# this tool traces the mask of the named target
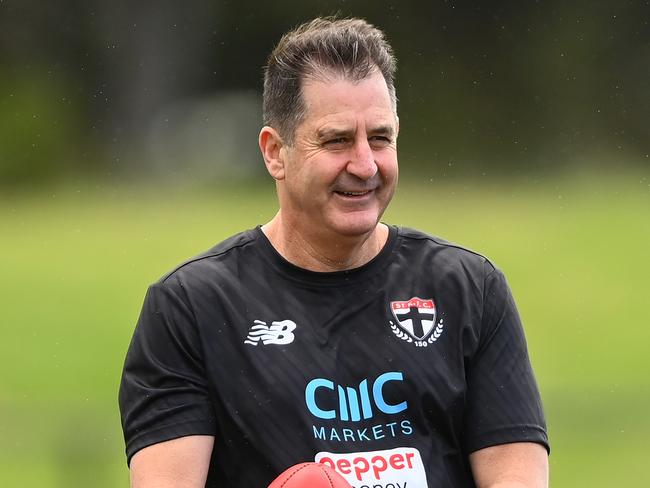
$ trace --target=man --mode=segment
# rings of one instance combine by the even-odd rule
[[[264,79],[264,126],[258,140],[269,173],[276,181],[280,210],[268,224],[236,235],[175,269],[150,288],[126,361],[119,395],[133,487],[264,487],[289,465],[315,460],[333,467],[355,487],[547,487],[547,440],[542,410],[517,312],[502,274],[484,257],[417,231],[385,225],[379,221],[394,193],[398,174],[396,143],[399,127],[393,78],[396,63],[382,32],[361,20],[317,19],[285,35],[270,56]]]

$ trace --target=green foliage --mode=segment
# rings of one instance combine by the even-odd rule
[[[122,362],[147,285],[181,261],[242,228],[266,221],[276,211],[272,187],[215,189],[210,195],[137,188],[112,188],[90,185],[0,201],[0,242],[3,339],[0,343],[0,435],[0,483],[4,486],[43,487],[128,486],[116,398]],[[552,445],[552,487],[642,486],[647,483],[644,457],[650,432],[650,380],[647,375],[647,348],[650,338],[647,277],[650,273],[647,251],[650,246],[650,179],[633,176],[537,182],[525,185],[516,181],[497,183],[407,183],[401,187],[386,220],[423,229],[487,254],[508,276],[526,326],[531,355],[546,404]]]
[[[63,9],[57,2],[0,1],[0,186],[68,177],[67,153],[91,153],[79,170],[85,177],[100,172],[174,179],[193,164],[196,181],[212,177],[211,162],[238,145],[238,135],[247,134],[248,117],[257,117],[257,110],[244,114],[246,104],[235,109],[211,103],[221,97],[261,90],[261,69],[273,46],[289,28],[319,15],[361,16],[385,30],[398,58],[397,85],[401,160],[420,173],[442,167],[454,174],[548,174],[604,157],[619,167],[648,167],[650,160],[649,116],[650,92],[647,1],[579,1],[547,0],[543,2],[382,2],[363,0],[297,2],[286,0],[258,2],[252,10],[247,2],[195,1],[190,10],[181,2],[158,2],[127,10],[118,2],[76,0]],[[238,151],[236,164],[260,159]],[[95,140],[94,146],[77,150],[80,141]],[[225,120],[230,124],[222,131],[214,120]],[[255,148],[254,135],[245,146]]]
[[[47,181],[70,170],[70,157],[80,140],[77,132],[79,116],[77,109],[66,96],[63,86],[50,78],[47,73],[34,73],[18,78],[9,77],[5,74],[0,75],[0,186]]]

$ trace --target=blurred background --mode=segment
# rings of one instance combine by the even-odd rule
[[[121,367],[147,285],[183,260],[238,231],[268,220],[276,211],[273,183],[265,174],[256,141],[261,122],[261,78],[266,56],[286,29],[319,15],[361,16],[384,29],[398,56],[401,186],[385,221],[416,227],[486,254],[507,273],[525,323],[531,354],[545,402],[552,445],[552,487],[645,486],[650,480],[645,468],[650,432],[650,311],[650,3],[646,1],[383,1],[241,2],[204,0],[141,2],[0,0],[0,419],[0,485],[29,487],[128,486],[116,398]]]

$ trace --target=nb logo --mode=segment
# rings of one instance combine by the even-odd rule
[[[403,374],[399,372],[387,372],[377,377],[370,388],[367,378],[359,384],[358,389],[336,385],[331,380],[320,378],[312,379],[307,385],[305,391],[305,398],[308,409],[315,416],[322,419],[339,419],[343,421],[358,421],[374,417],[373,407],[386,414],[396,414],[407,409],[407,402],[405,401],[395,404],[389,404],[384,397],[384,386],[391,381],[403,381]],[[322,401],[322,395],[329,395],[333,397],[338,397],[338,409],[332,409],[326,410],[317,404],[316,395],[319,390],[325,390],[319,395]],[[332,404],[331,399],[328,403]]]
[[[265,345],[273,344],[278,345],[283,345],[290,344],[295,338],[293,332],[296,328],[296,324],[292,320],[274,321],[270,325],[260,320],[255,320],[249,331],[244,343],[257,346],[260,342]]]

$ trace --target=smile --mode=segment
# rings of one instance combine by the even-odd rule
[[[368,190],[364,191],[335,191],[335,193],[348,197],[357,197],[364,196],[369,194],[374,190]]]

